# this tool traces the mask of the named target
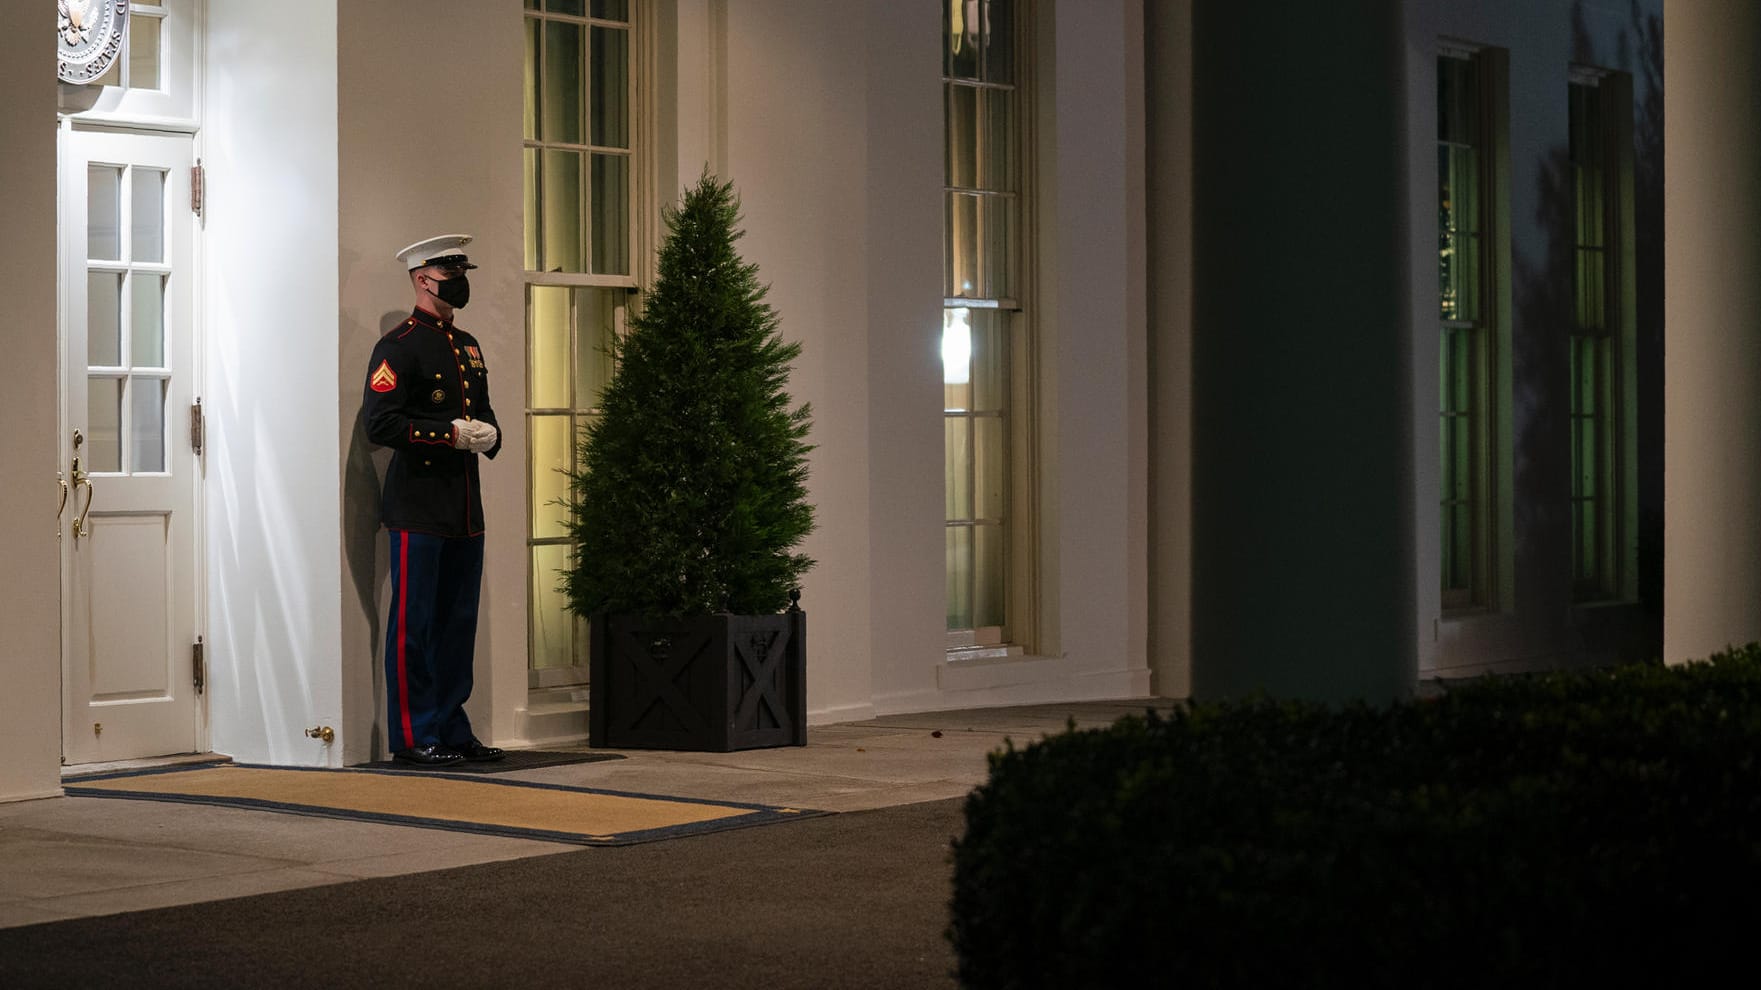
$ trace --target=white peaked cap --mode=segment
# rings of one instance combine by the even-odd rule
[[[448,234],[429,238],[409,245],[396,253],[397,259],[404,263],[409,271],[435,264],[459,264],[469,268],[473,268],[464,252],[464,247],[472,241],[472,235]]]

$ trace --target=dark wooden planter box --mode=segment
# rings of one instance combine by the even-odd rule
[[[589,685],[589,734],[592,747],[728,752],[736,750],[806,744],[805,693],[805,612],[796,610],[774,615],[748,616],[721,614],[674,620],[653,620],[627,615],[595,615],[591,622]]]

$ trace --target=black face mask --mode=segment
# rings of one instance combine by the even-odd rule
[[[461,275],[448,279],[435,281],[434,295],[442,302],[456,309],[465,307],[468,303],[470,295],[470,285],[467,276]]]

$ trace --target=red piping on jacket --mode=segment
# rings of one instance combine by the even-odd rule
[[[398,622],[397,666],[398,670],[400,706],[403,733],[409,747],[415,747],[409,704],[408,677],[406,663],[408,575],[408,533],[401,533],[399,543]]]

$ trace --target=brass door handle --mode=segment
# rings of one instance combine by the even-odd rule
[[[78,490],[83,487],[86,491],[86,499],[83,509],[79,509],[72,530],[75,541],[81,537],[90,535],[87,520],[94,494],[93,487],[88,475],[81,467],[81,461],[78,452],[84,440],[83,434],[76,429],[73,435],[74,453],[71,472],[73,498],[78,508]],[[63,482],[65,499],[66,482]]]
[[[92,483],[84,473],[76,471],[74,485],[77,500],[77,490],[83,486],[86,492],[85,502],[74,522],[72,533],[76,540],[83,536],[91,536],[91,530],[88,523],[88,517],[93,500],[94,490]]]

